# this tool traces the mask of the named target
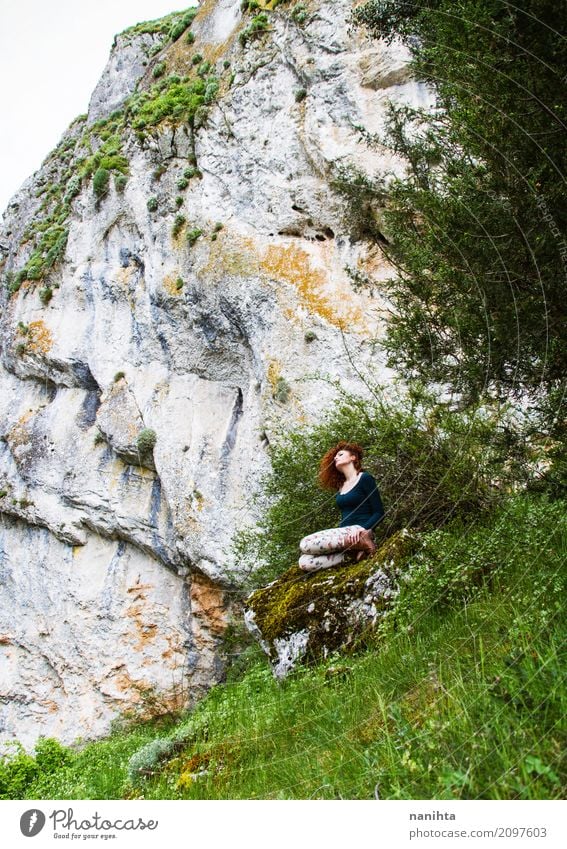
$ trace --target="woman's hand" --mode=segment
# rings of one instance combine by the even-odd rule
[[[358,543],[360,539],[363,529],[361,528],[355,528],[346,534],[346,545],[352,545]]]

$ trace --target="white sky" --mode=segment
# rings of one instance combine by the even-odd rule
[[[106,64],[114,35],[141,21],[152,20],[196,4],[196,0],[95,0],[89,3],[78,0],[0,0],[0,215],[26,178],[38,168],[45,157],[56,145],[69,123],[78,115],[87,111],[90,96]]]

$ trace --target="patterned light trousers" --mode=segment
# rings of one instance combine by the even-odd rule
[[[301,539],[299,546],[302,553],[297,564],[305,571],[313,571],[334,566],[343,562],[351,550],[351,546],[346,541],[347,532],[357,529],[365,530],[360,524],[342,527],[329,528],[311,534]]]

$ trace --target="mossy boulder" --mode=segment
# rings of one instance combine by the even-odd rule
[[[274,674],[278,678],[283,678],[300,661],[306,662],[315,661],[342,647],[352,646],[360,640],[362,635],[373,628],[398,592],[398,578],[409,556],[417,547],[417,539],[405,529],[398,532],[383,543],[372,558],[356,563],[342,564],[313,573],[306,573],[296,564],[267,586],[255,591],[246,599],[244,617],[247,626],[271,660]]]

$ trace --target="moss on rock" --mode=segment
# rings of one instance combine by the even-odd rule
[[[282,652],[286,652],[286,642],[297,642],[298,635],[303,634],[301,655],[308,661],[327,656],[329,652],[350,644],[366,629],[372,627],[397,593],[397,578],[406,559],[416,549],[417,541],[407,530],[402,530],[386,540],[373,557],[358,563],[342,564],[313,573],[306,573],[298,565],[294,565],[269,585],[253,592],[246,600],[246,618],[249,628],[255,633],[277,668],[282,673]],[[289,658],[290,669],[296,658]]]

